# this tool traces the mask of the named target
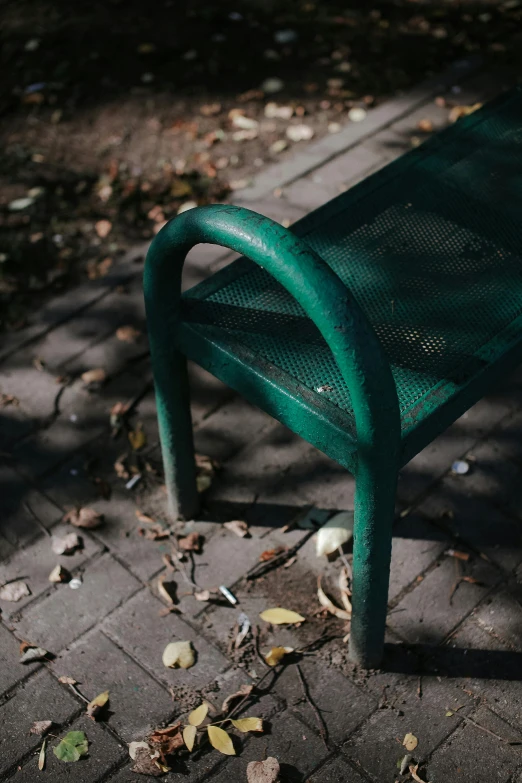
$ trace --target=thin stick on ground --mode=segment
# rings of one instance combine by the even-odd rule
[[[300,667],[297,663],[296,667],[305,699],[311,708],[315,716],[318,727],[319,733],[327,750],[329,750],[328,743],[328,735],[327,728],[321,715],[318,709],[314,703],[309,693],[308,687],[305,680]]]
[[[259,660],[265,668],[270,668],[261,654],[259,647],[259,628],[256,624],[252,629],[252,634],[254,642],[254,646],[256,654]]]
[[[467,716],[463,716],[464,721],[471,724],[480,730],[484,732],[498,740],[503,743],[510,745],[518,745],[522,744],[521,742],[517,741],[511,741],[504,738],[487,728],[479,724]]]
[[[311,536],[315,534],[316,530],[314,529],[305,534],[298,543],[284,552],[275,556],[275,557],[268,561],[255,566],[247,572],[246,579],[249,580],[253,580],[258,578],[274,568],[280,566],[298,552],[299,549],[308,541]]]

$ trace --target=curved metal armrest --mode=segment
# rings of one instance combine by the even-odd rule
[[[167,358],[161,356],[161,345],[169,342],[164,330],[179,317],[179,299],[183,264],[188,251],[198,243],[219,244],[238,252],[261,266],[288,290],[319,329],[332,352],[350,392],[354,413],[359,453],[373,447],[397,450],[400,436],[400,419],[395,385],[388,361],[372,328],[358,304],[339,277],[304,241],[279,224],[248,209],[225,205],[212,205],[187,211],[169,222],[154,239],[147,256],[144,277],[145,300],[153,357],[156,364]],[[178,299],[173,302],[173,293]]]

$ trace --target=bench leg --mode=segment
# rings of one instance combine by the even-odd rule
[[[170,351],[167,361],[163,359],[155,361],[153,355],[156,401],[162,453],[169,504],[169,512],[173,519],[183,518],[188,519],[193,518],[199,511],[199,498],[197,488],[192,425],[190,407],[190,396],[186,358],[177,351]]]
[[[375,668],[380,665],[383,653],[391,555],[392,530],[397,480],[397,470],[395,464],[362,467],[357,471],[354,522],[352,604],[353,610],[349,645],[350,660],[366,668]]]

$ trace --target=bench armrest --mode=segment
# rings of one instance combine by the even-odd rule
[[[301,239],[277,223],[248,209],[226,205],[212,205],[192,209],[173,219],[159,233],[152,243],[147,256],[144,275],[144,291],[153,362],[155,367],[166,360],[176,322],[181,317],[179,304],[182,270],[186,255],[193,246],[199,243],[219,244],[240,253],[261,266],[288,290],[319,329],[332,352],[350,392],[354,412],[359,456],[375,448],[397,451],[400,443],[400,418],[395,385],[388,361],[371,326],[351,293],[333,270]]]

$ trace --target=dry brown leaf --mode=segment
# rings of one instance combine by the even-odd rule
[[[413,779],[417,783],[426,783],[428,782],[422,780],[417,773],[418,768],[420,764],[415,764],[417,765],[410,765],[409,770],[411,775]]]
[[[71,685],[77,685],[77,681],[73,678],[68,676],[63,675],[65,676],[60,676],[58,679],[61,683]]]
[[[117,339],[123,342],[132,343],[136,343],[142,336],[142,332],[131,325],[120,326],[116,331],[116,335]]]
[[[227,696],[223,702],[221,709],[222,714],[226,715],[230,709],[232,703],[238,699],[243,698],[251,693],[253,689],[253,685],[245,684],[240,687],[239,691],[236,692]]]
[[[64,583],[70,581],[71,575],[63,566],[57,565],[51,572],[48,578],[50,582],[55,583]]]
[[[130,771],[143,775],[146,775],[158,777],[162,776],[164,772],[154,758],[151,758],[151,751],[143,747],[136,748],[135,757],[135,761]]]
[[[265,621],[274,625],[285,624],[293,624],[305,621],[305,618],[296,612],[282,608],[271,608],[260,613],[260,617]]]
[[[418,744],[418,740],[416,736],[411,733],[407,733],[404,738],[402,745],[405,747],[408,752],[412,752],[416,748]]]
[[[204,590],[200,591],[194,592],[194,595],[195,599],[201,602],[207,602],[210,600],[211,594],[209,590]]]
[[[177,586],[175,582],[171,581],[166,581],[166,575],[161,575],[158,579],[157,586],[158,592],[161,598],[168,604],[174,604],[176,601],[176,594]]]
[[[195,455],[195,460],[198,471],[206,472],[212,474],[220,468],[220,463],[208,456],[197,453]]]
[[[294,648],[288,647],[273,647],[265,656],[265,660],[268,665],[273,667],[279,664],[284,657],[286,655],[294,652]]]
[[[177,544],[180,549],[186,551],[194,551],[198,553],[201,551],[202,543],[202,538],[201,534],[196,532],[191,532],[187,536],[178,538]]]
[[[223,527],[240,537],[246,537],[250,535],[248,525],[245,521],[238,520],[234,520],[223,523]]]
[[[19,406],[19,399],[13,395],[4,393],[0,395],[0,407],[6,407],[11,404],[14,408]]]
[[[19,602],[22,598],[32,595],[28,586],[25,581],[13,581],[0,588],[0,600],[11,602]]]
[[[101,220],[96,222],[95,226],[95,230],[98,236],[102,239],[106,238],[112,229],[112,223],[107,220]]]
[[[138,521],[144,524],[155,524],[156,520],[142,512],[141,510],[137,509],[135,512]]]
[[[127,480],[130,478],[130,474],[124,462],[125,458],[126,460],[129,454],[125,453],[116,460],[114,464],[114,469],[118,477]]]
[[[96,369],[89,370],[85,372],[80,376],[85,385],[88,385],[98,383],[102,383],[106,380],[107,376],[106,371],[102,368],[94,368]]]
[[[184,744],[181,726],[181,721],[163,729],[157,729],[146,739],[151,747],[158,750],[162,761],[165,762],[165,757],[180,749]]]
[[[418,123],[418,129],[423,132],[427,133],[431,133],[433,130],[433,123],[430,119],[426,118],[427,119],[421,119]]]
[[[35,734],[41,736],[45,735],[50,729],[52,727],[54,722],[51,720],[46,720],[42,721],[35,721],[31,727],[29,731],[30,734]]]
[[[263,551],[259,557],[259,562],[266,562],[271,560],[278,555],[285,551],[285,547],[278,547],[273,549]]]
[[[162,540],[168,538],[170,535],[170,531],[162,526],[160,523],[155,523],[145,528],[138,528],[138,534],[148,540]]]
[[[87,716],[94,720],[98,719],[100,715],[106,707],[109,701],[109,690],[103,692],[98,695],[87,705],[86,712]]]
[[[105,516],[91,508],[84,507],[77,509],[73,509],[66,513],[63,518],[63,522],[68,522],[75,526],[80,528],[91,529],[98,528],[103,522]]]
[[[449,114],[449,122],[455,122],[462,117],[468,116],[482,107],[482,103],[479,102],[471,105],[460,105],[454,106],[451,110]]]
[[[347,620],[351,620],[351,613],[336,606],[326,595],[323,590],[321,586],[321,578],[319,575],[318,580],[318,587],[317,591],[318,599],[321,605],[325,608],[333,615],[339,619]]]
[[[51,543],[52,550],[55,554],[60,555],[69,554],[82,547],[82,543],[80,537],[75,532],[60,536],[52,536]]]
[[[262,761],[256,761],[250,762],[247,766],[247,783],[280,783],[280,765],[276,758],[272,757],[269,757]]]

